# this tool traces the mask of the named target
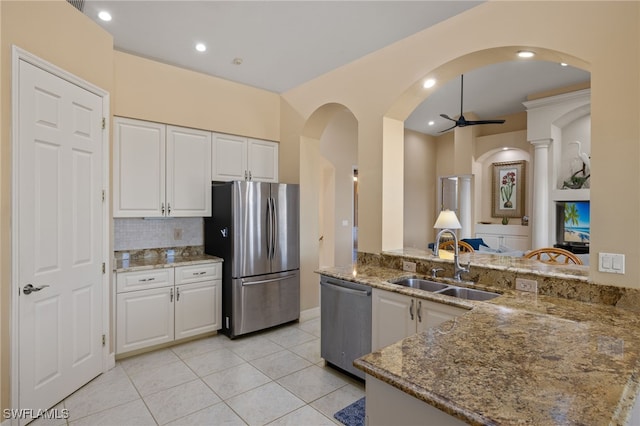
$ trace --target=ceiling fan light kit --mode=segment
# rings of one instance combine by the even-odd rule
[[[461,75],[461,94],[460,111],[460,115],[457,120],[450,117],[446,114],[440,114],[440,116],[455,123],[453,126],[444,130],[440,131],[440,133],[444,133],[457,127],[463,127],[475,125],[488,124],[505,124],[505,119],[497,120],[466,120],[463,114],[463,83],[464,75]]]

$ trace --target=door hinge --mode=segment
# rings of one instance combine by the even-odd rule
[[[102,336],[102,346],[105,346],[106,344],[106,337],[104,333]]]
[[[106,198],[106,191],[104,190],[102,190],[102,202],[105,202]]]
[[[105,274],[106,272],[106,263],[103,262],[102,265],[102,273]]]
[[[104,116],[102,119],[102,129],[104,130],[106,127],[106,119]]]

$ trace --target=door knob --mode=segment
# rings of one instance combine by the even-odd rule
[[[44,285],[39,287],[35,287],[31,284],[27,284],[23,289],[23,293],[27,295],[31,293],[32,292],[36,292],[41,290],[46,287],[49,287],[49,285]]]

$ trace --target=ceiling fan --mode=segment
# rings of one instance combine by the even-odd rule
[[[464,76],[461,74],[461,100],[460,115],[458,119],[456,120],[450,117],[446,114],[440,114],[440,116],[456,123],[453,126],[444,130],[440,131],[441,134],[457,127],[462,127],[474,125],[487,124],[501,124],[505,123],[505,119],[497,120],[478,120],[472,121],[466,120],[463,114],[463,80]]]

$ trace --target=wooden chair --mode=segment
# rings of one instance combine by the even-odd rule
[[[459,252],[464,253],[472,253],[475,251],[471,245],[463,241],[458,241]],[[441,243],[440,242],[439,249],[449,250],[447,251],[453,251],[454,241],[455,240],[449,240]]]
[[[531,251],[524,256],[525,258],[534,259],[544,263],[553,264],[572,264],[583,265],[582,261],[577,256],[570,252],[560,248],[551,247],[547,248],[542,248]]]

